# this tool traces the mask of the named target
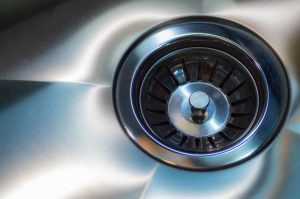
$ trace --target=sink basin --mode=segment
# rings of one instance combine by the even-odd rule
[[[300,166],[300,110],[298,106],[299,96],[300,61],[300,0],[281,1],[271,0],[251,1],[243,0],[227,0],[223,1],[207,0],[173,1],[169,0],[151,1],[136,1],[120,0],[111,2],[102,0],[88,1],[79,0],[67,1],[47,1],[43,4],[33,0],[26,7],[22,6],[22,1],[12,1],[3,4],[0,16],[7,16],[0,26],[0,159],[0,198],[139,198],[147,199],[168,198],[176,199],[207,198],[295,198],[299,192],[300,176],[299,172]],[[113,104],[113,89],[114,77],[119,63],[131,44],[144,33],[155,25],[171,19],[185,16],[210,16],[222,18],[236,22],[250,29],[264,39],[277,54],[286,69],[291,87],[291,110],[287,121],[279,137],[265,150],[254,158],[236,166],[216,171],[191,171],[168,166],[147,155],[130,141],[118,120]]]

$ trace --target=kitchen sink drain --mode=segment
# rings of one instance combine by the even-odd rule
[[[134,91],[138,93],[134,96],[139,96],[139,102],[141,113],[144,121],[155,137],[169,146],[177,150],[189,152],[201,153],[205,153],[213,151],[222,150],[245,136],[254,120],[259,109],[261,114],[263,107],[259,108],[259,101],[265,100],[265,94],[263,84],[263,75],[257,85],[251,74],[243,64],[228,54],[221,51],[206,47],[193,47],[195,48],[186,48],[173,52],[158,60],[150,69],[146,74],[137,74],[136,85],[142,85]],[[201,117],[201,103],[198,109],[195,106],[203,101],[204,104],[202,110],[202,120]],[[223,42],[218,40],[209,41],[209,39],[204,39],[213,46],[215,42]],[[254,68],[253,73],[260,73],[258,69]],[[200,46],[202,42],[196,39],[192,42],[198,42]],[[258,97],[258,90],[261,90],[261,98]]]
[[[213,18],[185,18],[164,23],[150,30],[133,45],[124,58],[116,76],[114,97],[119,118],[126,132],[137,145],[149,154],[166,163],[178,167],[192,169],[213,169],[235,164],[252,157],[266,147],[278,133],[285,119],[289,103],[289,87],[285,72],[279,60],[267,44],[252,32],[234,23],[224,20]]]

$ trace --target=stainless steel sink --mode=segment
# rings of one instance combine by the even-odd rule
[[[0,198],[143,198],[147,199],[160,198],[296,198],[299,193],[300,175],[300,159],[298,153],[300,149],[300,111],[298,107],[299,95],[300,61],[300,0],[278,1],[274,0],[254,1],[217,1],[213,0],[199,1],[172,1],[168,0],[152,1],[129,1],[123,0],[110,2],[99,0],[92,1],[75,0],[71,1],[57,1],[46,8],[32,0],[32,6],[22,7],[16,0],[2,6],[12,5],[5,15],[9,22],[0,25],[0,108]],[[277,53],[285,66],[291,85],[291,111],[287,122],[280,135],[269,148],[254,158],[237,166],[217,171],[191,171],[170,167],[148,156],[131,142],[120,125],[115,112],[113,101],[113,78],[122,57],[136,39],[154,25],[170,19],[185,16],[213,16],[227,19],[239,23],[260,35]],[[19,12],[21,19],[12,14]]]

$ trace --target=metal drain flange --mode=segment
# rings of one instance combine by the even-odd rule
[[[117,111],[120,121],[130,138],[141,148],[149,154],[165,163],[182,168],[191,169],[214,169],[236,164],[252,157],[266,147],[278,133],[286,117],[289,101],[289,86],[286,75],[281,63],[275,54],[262,39],[250,31],[239,25],[225,20],[213,18],[185,18],[166,22],[150,30],[134,44],[124,58],[116,76],[114,97]]]

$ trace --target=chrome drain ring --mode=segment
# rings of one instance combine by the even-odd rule
[[[227,167],[244,161],[254,156],[267,147],[280,131],[285,121],[289,108],[290,87],[286,73],[279,59],[269,46],[257,35],[241,25],[226,20],[209,17],[196,17],[172,20],[153,28],[139,39],[130,49],[121,63],[115,81],[115,89],[114,96],[116,109],[121,123],[128,136],[143,150],[153,157],[167,164],[186,169],[213,169]],[[221,89],[226,95],[230,104],[230,119],[225,128],[220,133],[201,136],[196,136],[192,139],[183,137],[191,134],[181,132],[175,128],[179,132],[171,136],[172,143],[161,134],[168,134],[169,130],[163,126],[174,127],[168,115],[168,104],[171,96],[178,86],[197,82],[208,83]],[[161,74],[162,63],[165,57],[179,51],[188,52],[183,55],[185,64],[190,60],[199,57],[208,65],[212,65],[211,57],[221,56],[223,60],[236,61],[236,65],[220,64],[223,68],[223,74],[211,75],[213,68],[205,70],[201,73],[204,78],[194,80],[192,76],[187,78],[182,74],[189,73],[191,69],[178,67],[183,63],[173,64],[179,60],[173,59],[172,66],[166,71],[176,79],[178,85],[171,85],[163,80],[165,75],[152,77],[151,74]],[[206,108],[193,111],[193,121],[199,124],[204,123],[206,118]],[[227,127],[236,131],[236,137],[231,138],[225,131]],[[232,109],[238,104],[243,104],[238,111]],[[233,92],[237,96],[236,100],[229,98]],[[235,123],[231,123],[233,117],[241,119]],[[157,130],[160,125],[166,129]],[[211,82],[210,78],[217,78]],[[161,105],[154,106],[154,102]],[[153,102],[148,103],[151,97]]]

